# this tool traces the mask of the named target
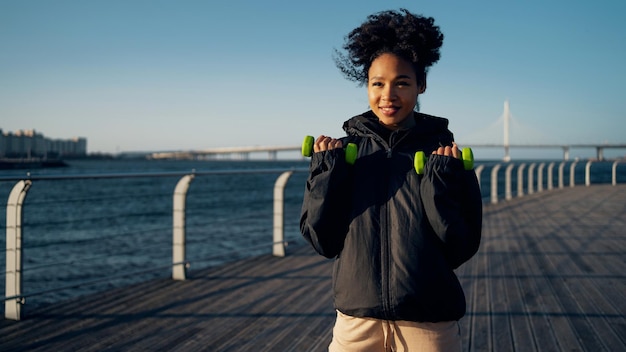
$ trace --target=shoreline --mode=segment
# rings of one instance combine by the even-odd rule
[[[0,170],[24,169],[41,168],[50,168],[65,167],[70,166],[62,160],[58,159],[0,159]]]

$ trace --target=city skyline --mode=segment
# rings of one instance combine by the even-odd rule
[[[83,157],[87,155],[87,139],[83,137],[75,137],[67,139],[53,138],[47,137],[41,132],[34,129],[23,129],[15,131],[5,131],[0,127],[0,159],[40,159],[66,157]]]
[[[502,102],[508,99],[519,128],[511,134],[511,143],[623,143],[626,126],[620,86],[626,78],[626,49],[622,44],[626,36],[626,3],[615,0],[592,3],[560,1],[529,1],[522,4],[482,1],[478,3],[441,2],[365,1],[298,3],[276,0],[262,2],[238,0],[218,4],[189,0],[80,2],[75,0],[22,2],[9,0],[0,3],[0,42],[3,46],[0,64],[0,122],[6,130],[34,129],[62,138],[80,135],[90,139],[89,152],[111,153],[148,150],[182,150],[255,145],[297,145],[305,134],[343,136],[342,122],[368,109],[365,89],[343,79],[332,61],[332,51],[342,46],[344,36],[373,12],[404,7],[414,12],[434,17],[445,36],[441,60],[430,69],[427,92],[419,98],[422,112],[447,118],[458,142],[502,142],[502,132],[494,125],[502,112]]]

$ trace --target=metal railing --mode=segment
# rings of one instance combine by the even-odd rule
[[[281,257],[285,255],[285,248],[286,244],[284,230],[284,191],[288,181],[293,173],[308,171],[308,169],[294,168],[289,170],[266,169],[211,171],[184,173],[179,172],[163,173],[76,175],[41,176],[20,180],[14,185],[9,195],[6,208],[6,257],[5,280],[5,319],[20,320],[22,315],[22,307],[25,303],[26,297],[87,285],[117,277],[130,276],[155,270],[163,270],[163,267],[155,268],[138,272],[129,272],[100,279],[84,281],[78,284],[69,285],[26,294],[22,292],[23,272],[23,209],[28,192],[34,182],[54,180],[105,179],[155,177],[180,177],[175,187],[172,198],[173,202],[172,221],[172,254],[171,273],[173,280],[186,280],[189,261],[186,256],[186,214],[187,194],[190,184],[196,177],[210,175],[247,174],[280,174],[274,183],[273,202],[273,241],[263,246],[272,246],[272,255]],[[13,180],[13,178],[0,178],[0,180]]]
[[[199,177],[211,175],[255,174],[279,174],[274,182],[273,199],[272,242],[261,246],[266,247],[271,246],[273,256],[285,256],[285,188],[292,174],[299,172],[309,172],[306,168],[293,168],[288,170],[266,169],[207,171],[116,174],[37,176],[25,179],[13,178],[0,178],[0,181],[17,181],[9,194],[6,209],[6,224],[5,319],[20,320],[22,313],[21,309],[26,297],[87,285],[108,280],[118,277],[171,268],[171,277],[175,280],[186,280],[189,261],[187,254],[187,201],[188,191],[192,182]],[[63,180],[178,177],[172,196],[172,228],[171,246],[172,262],[166,267],[152,268],[138,272],[125,272],[99,279],[91,279],[80,283],[27,293],[22,292],[23,254],[22,250],[23,228],[23,208],[28,193],[33,183],[41,181]],[[517,164],[512,163],[502,164],[497,163],[490,166],[478,164],[474,171],[482,185],[481,174],[491,166],[488,189],[482,189],[483,198],[492,204],[498,203],[501,199],[506,200],[543,191],[544,187],[548,190],[565,187],[565,169],[567,162],[561,162],[558,166],[558,173],[555,179],[556,162],[534,162]],[[569,166],[569,186],[573,188],[576,184],[576,170],[577,162],[571,162]],[[589,186],[592,182],[591,174],[593,162],[589,161],[585,164],[584,185]],[[619,160],[611,166],[611,183],[616,186]],[[517,185],[517,192],[513,188],[514,180]],[[505,167],[504,178],[500,170]],[[512,172],[517,166],[517,173]]]
[[[555,179],[554,172],[557,162],[537,162],[514,164],[516,163],[509,163],[503,164],[497,163],[491,167],[490,176],[489,202],[496,205],[501,199],[508,200],[512,200],[514,195],[513,188],[513,169],[517,166],[517,175],[516,179],[517,189],[516,196],[520,197],[544,191],[544,184],[547,190],[560,189],[564,188],[566,184],[566,179],[564,175],[564,169],[569,162],[569,179],[568,183],[569,187],[576,187],[576,168],[580,163],[577,161],[570,162],[564,161],[559,163],[558,168],[558,173]],[[589,187],[592,183],[592,165],[597,161],[587,161],[584,165],[584,185]],[[617,185],[618,167],[620,163],[626,163],[622,160],[617,160],[612,163],[611,170],[611,185]],[[478,165],[475,170],[480,185],[482,173],[485,169],[485,165]],[[500,171],[503,166],[506,166],[503,179],[504,197],[500,191],[502,180]]]

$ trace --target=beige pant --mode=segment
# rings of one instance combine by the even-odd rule
[[[404,321],[389,321],[370,318],[358,318],[346,315],[337,310],[337,319],[333,331],[333,338],[329,348],[329,352],[348,352],[352,351],[367,352],[398,351],[420,352],[425,351],[438,351],[453,352],[462,350],[462,344],[459,325],[457,321],[430,323],[424,323]]]

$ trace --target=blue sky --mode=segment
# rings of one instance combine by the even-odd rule
[[[420,98],[422,112],[450,118],[450,127],[460,143],[501,143],[503,102],[508,98],[514,119],[511,143],[626,143],[626,122],[623,84],[626,80],[626,1],[380,1],[358,0],[353,1],[233,0],[226,1],[156,0],[43,1],[1,0],[0,5],[0,126],[5,132],[33,128],[51,138],[87,137],[89,152],[109,152],[192,149],[255,145],[298,145],[305,134],[343,136],[342,121],[368,109],[366,89],[344,79],[334,65],[331,52],[342,45],[344,36],[373,12],[403,7],[434,18],[445,36],[441,60],[430,69],[427,92]]]

